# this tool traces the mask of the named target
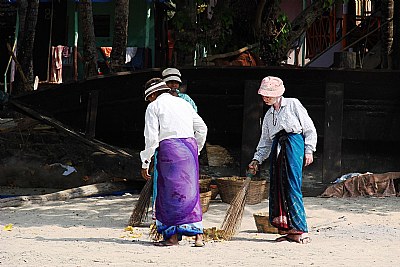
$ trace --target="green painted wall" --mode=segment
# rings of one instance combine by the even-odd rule
[[[151,49],[153,62],[154,66],[154,15],[152,7],[152,3],[148,3],[148,1],[140,0],[131,0],[129,6],[128,42],[127,46],[147,47]],[[110,15],[110,37],[96,37],[96,44],[98,47],[107,46],[112,46],[114,23],[114,10],[115,0],[114,1],[103,3],[93,3],[93,15]],[[67,11],[68,21],[68,45],[73,47],[74,39],[74,14],[76,6],[75,1],[68,1]],[[82,40],[78,37],[78,46],[82,46],[81,44]]]

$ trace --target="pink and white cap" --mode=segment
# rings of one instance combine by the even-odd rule
[[[262,80],[258,93],[259,94],[263,96],[270,97],[277,97],[282,96],[285,90],[285,88],[283,84],[283,82],[280,78],[272,76],[267,76]]]

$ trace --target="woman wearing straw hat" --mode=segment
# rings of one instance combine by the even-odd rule
[[[303,166],[307,166],[313,162],[313,153],[316,149],[317,135],[315,127],[306,110],[297,98],[285,98],[282,96],[285,90],[282,80],[277,77],[269,76],[264,78],[258,91],[266,104],[271,106],[265,115],[262,126],[262,133],[256,151],[252,160],[248,167],[252,173],[257,173],[259,164],[269,157],[271,162],[270,173],[269,218],[272,225],[278,228],[279,233],[283,235],[275,240],[278,241],[292,241],[303,244],[310,242],[306,220],[306,216],[302,196],[301,186],[302,182],[302,170]]]
[[[158,174],[156,208],[156,224],[158,233],[162,233],[164,240],[156,244],[162,246],[176,245],[183,235],[190,236],[196,236],[195,246],[204,246],[203,239],[202,212],[199,194],[199,174],[198,153],[203,147],[206,139],[207,127],[202,119],[186,101],[169,94],[170,88],[159,78],[154,78],[145,83],[145,100],[150,101],[145,114],[145,149],[140,154],[142,165],[141,173],[144,179],[150,179],[149,166],[153,156],[157,149],[157,170]]]
[[[185,93],[185,89],[182,86],[181,74],[179,70],[175,68],[167,68],[162,72],[162,76],[163,80],[171,90],[172,94],[181,98],[185,100],[191,104],[193,108],[196,112],[198,111],[197,107],[195,103],[190,96]]]
[[[186,93],[186,86],[182,86],[181,74],[179,70],[175,68],[168,68],[164,70],[163,69],[162,76],[163,80],[171,90],[170,93],[175,96],[177,96],[185,100],[190,104],[197,113],[199,111],[198,110],[197,106],[191,97],[187,94]],[[201,152],[199,159],[200,160],[200,164],[204,165],[208,165],[208,161],[207,152],[204,148]]]

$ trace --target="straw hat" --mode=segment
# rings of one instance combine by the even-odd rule
[[[282,96],[285,90],[285,86],[284,88],[283,82],[280,78],[271,76],[268,76],[263,79],[260,86],[258,93],[259,94],[263,96],[270,97],[277,97]]]
[[[180,84],[182,83],[181,78],[181,74],[179,70],[175,68],[166,68],[162,73],[162,77],[164,82],[172,81],[176,81],[180,83]]]
[[[150,79],[147,83],[146,81],[144,94],[145,96],[145,100],[147,100],[148,96],[150,96],[152,93],[163,90],[169,91],[170,89],[162,79],[158,78],[152,78],[154,79]]]

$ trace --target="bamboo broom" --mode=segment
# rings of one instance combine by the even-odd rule
[[[246,178],[242,187],[238,192],[231,202],[226,214],[223,222],[221,226],[222,238],[225,240],[230,240],[235,234],[239,228],[243,217],[244,209],[246,202],[251,180],[253,176],[253,174],[249,172],[246,173]]]
[[[139,198],[131,215],[128,224],[128,226],[138,226],[143,223],[142,222],[147,216],[148,209],[150,205],[150,200],[152,195],[153,181],[153,177],[151,177],[146,183],[142,190],[141,191]]]

